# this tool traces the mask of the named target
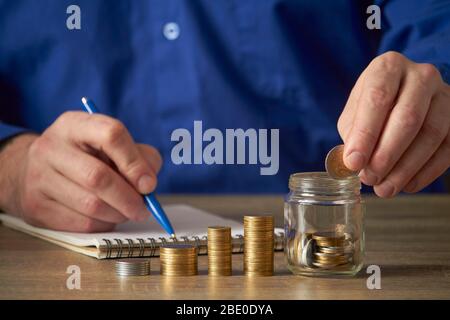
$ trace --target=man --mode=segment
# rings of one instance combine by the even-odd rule
[[[163,154],[164,168],[160,175],[158,192],[285,192],[289,174],[298,171],[322,171],[325,153],[342,139],[345,143],[344,162],[351,170],[361,170],[361,180],[382,197],[392,197],[401,191],[416,192],[426,187],[446,171],[450,164],[450,91],[449,87],[450,39],[449,1],[383,1],[379,3],[382,17],[381,30],[371,30],[366,25],[368,1],[336,1],[331,2],[274,0],[186,1],[78,1],[81,28],[72,30],[65,25],[67,1],[18,1],[0,1],[0,37],[1,113],[0,138],[4,140],[0,158],[0,209],[20,215],[31,224],[62,230],[81,231],[105,231],[124,221],[145,219],[147,214],[139,194],[155,190]],[[179,127],[191,130],[195,120],[202,120],[203,126],[223,131],[228,128],[280,129],[280,163],[278,174],[265,176],[253,165],[176,165],[171,160],[171,133]],[[80,111],[80,98],[85,95],[92,97],[106,115],[89,115]],[[427,188],[432,191],[443,190],[438,181]]]

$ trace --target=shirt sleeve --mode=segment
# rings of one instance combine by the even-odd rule
[[[378,1],[382,14],[381,29],[382,36],[379,48],[379,54],[392,50],[400,52],[412,60],[419,63],[430,63],[436,66],[440,71],[444,81],[450,84],[450,0],[395,0],[393,1]]]
[[[15,126],[7,124],[0,122],[0,142],[1,142],[8,139],[9,138],[25,132],[30,132],[30,130],[28,129]]]

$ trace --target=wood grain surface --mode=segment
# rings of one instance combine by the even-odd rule
[[[283,253],[277,253],[275,258],[275,273],[274,277],[248,278],[242,272],[243,255],[233,255],[233,277],[207,277],[207,256],[199,257],[199,277],[167,278],[159,275],[159,258],[151,259],[152,275],[145,277],[120,278],[114,274],[114,260],[98,260],[75,253],[38,239],[0,226],[0,299],[214,299],[433,299],[450,299],[450,196],[417,196],[401,196],[394,199],[384,200],[373,197],[366,197],[367,210],[366,219],[366,256],[364,269],[354,278],[317,278],[294,276],[286,268]],[[270,213],[276,215],[276,225],[283,226],[283,196],[181,196],[160,196],[162,203],[188,203],[216,214],[238,219],[247,214]],[[366,267],[372,264],[381,266],[381,290],[368,290],[366,284],[367,278]],[[81,290],[68,290],[66,286],[68,265],[78,265],[81,269]]]

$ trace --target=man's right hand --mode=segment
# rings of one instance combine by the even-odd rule
[[[116,224],[131,220],[141,221],[148,218],[150,213],[146,210],[141,194],[151,193],[156,187],[158,173],[162,164],[161,156],[156,149],[148,145],[136,144],[123,124],[112,118],[98,114],[91,115],[83,112],[67,112],[62,115],[41,135],[24,134],[17,137],[0,152],[0,209],[19,215],[26,221],[34,225],[53,229],[77,232],[99,232],[112,230]]]

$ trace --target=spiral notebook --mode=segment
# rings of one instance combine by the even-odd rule
[[[186,205],[166,205],[164,209],[172,224],[177,234],[177,239],[167,239],[163,231],[153,218],[149,218],[146,222],[142,223],[130,221],[120,225],[112,232],[102,233],[77,233],[57,231],[31,226],[20,219],[10,215],[0,214],[0,221],[6,226],[45,240],[76,252],[100,259],[128,257],[144,257],[159,256],[159,246],[166,243],[189,243],[197,246],[200,254],[207,254],[207,227],[217,225],[230,226],[232,230],[232,241],[233,253],[243,252],[244,247],[243,236],[243,227],[242,223],[220,217],[194,207]],[[274,230],[275,236],[274,250],[283,250],[283,229],[277,228]]]

